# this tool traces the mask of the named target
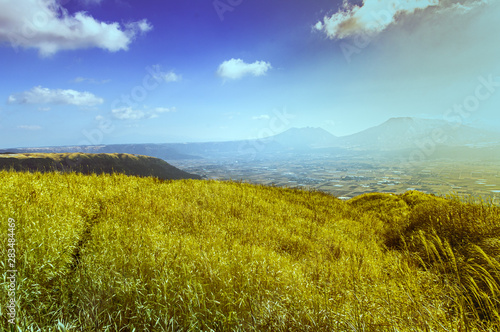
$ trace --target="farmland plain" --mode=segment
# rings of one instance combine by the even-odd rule
[[[219,159],[176,160],[170,163],[188,172],[205,176],[210,179],[230,180],[242,180],[250,183],[316,189],[347,199],[366,193],[378,192],[399,194],[411,190],[438,195],[457,194],[461,196],[471,195],[485,199],[490,199],[498,205],[500,198],[500,163],[495,161],[487,162],[472,161],[468,162],[460,162],[449,160],[429,160],[417,163],[399,163],[393,160],[377,158],[337,158],[312,154],[300,157],[276,159],[261,159],[249,161],[240,160],[235,161]]]

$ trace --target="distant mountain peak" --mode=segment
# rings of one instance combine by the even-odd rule
[[[293,127],[289,129],[284,131],[285,132],[289,131],[304,132],[329,132],[320,127],[317,127],[307,126],[305,127]]]
[[[409,117],[394,117],[377,126],[369,128],[358,133],[346,136],[340,138],[341,146],[344,147],[362,150],[394,150],[411,148],[416,149],[424,142],[431,143],[435,145],[458,146],[463,146],[469,144],[477,144],[487,142],[498,142],[500,138],[498,134],[470,127],[465,125],[457,126],[447,121],[438,119],[428,119]],[[443,137],[441,141],[435,139],[437,133],[439,137]]]
[[[409,122],[413,121],[416,119],[412,117],[392,117],[387,120],[386,123]]]
[[[324,129],[319,127],[304,127],[300,128],[294,127],[274,136],[273,135],[273,140],[278,143],[284,147],[289,148],[297,148],[302,149],[306,148],[329,147],[334,145],[336,141],[337,137],[332,134]]]

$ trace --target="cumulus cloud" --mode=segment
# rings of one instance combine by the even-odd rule
[[[15,1],[0,1],[0,43],[9,43],[12,47],[33,48],[38,49],[40,55],[46,57],[54,54],[61,50],[71,50],[98,47],[112,52],[127,50],[130,44],[138,35],[146,33],[152,29],[152,25],[146,20],[128,23],[123,26],[116,22],[107,23],[96,20],[86,12],[80,12],[70,15],[67,10],[62,7],[57,0],[19,0]]]
[[[315,29],[323,32],[331,39],[341,39],[365,35],[375,35],[383,31],[392,24],[397,22],[399,17],[412,14],[419,10],[423,10],[429,8],[435,8],[439,10],[455,10],[463,13],[469,11],[477,6],[487,2],[487,0],[463,0],[459,2],[455,0],[389,0],[385,1],[375,0],[363,0],[362,6],[351,5],[345,0],[342,7],[338,12],[330,16],[325,16],[323,20],[318,22],[314,26]]]
[[[268,70],[272,68],[271,64],[267,62],[261,61],[257,61],[253,63],[249,64],[240,59],[235,59],[233,58],[223,62],[219,67],[217,71],[217,76],[227,79],[240,79],[245,76],[249,75],[254,76],[262,76],[266,74]]]
[[[130,107],[125,107],[121,108],[113,109],[111,112],[114,118],[121,120],[136,120],[149,119],[158,117],[158,114],[175,111],[175,108],[161,108],[163,107],[156,108],[150,111],[146,110],[136,110]]]
[[[97,97],[93,94],[89,92],[81,92],[69,89],[68,90],[44,88],[40,86],[37,86],[28,91],[10,95],[8,98],[8,104],[56,104],[65,105],[88,106],[94,106],[105,102],[102,98]]]

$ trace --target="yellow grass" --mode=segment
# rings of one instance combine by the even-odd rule
[[[169,181],[120,175],[92,175],[48,173],[21,173],[2,171],[0,175],[1,259],[2,271],[7,270],[7,218],[16,219],[17,309],[16,324],[20,331],[473,331],[498,331],[499,325],[498,309],[500,240],[498,236],[499,208],[442,199],[413,192],[398,196],[383,194],[361,196],[347,203],[323,193],[252,185],[241,183],[191,180]],[[9,330],[4,304],[8,302],[6,273],[2,274],[0,298],[1,312],[0,329]]]

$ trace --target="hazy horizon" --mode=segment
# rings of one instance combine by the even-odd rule
[[[229,140],[222,139],[220,140],[209,140],[211,139],[203,140],[174,140],[162,142],[129,142],[113,143],[91,144],[89,145],[131,145],[138,144],[136,145],[146,144],[180,144],[203,143],[217,143],[234,142],[252,140],[260,140],[274,137],[294,129],[320,129],[325,131],[337,138],[346,138],[350,136],[362,133],[366,131],[383,125],[394,119],[401,119],[408,118],[420,120],[436,120],[442,122],[443,125],[448,126],[449,124],[451,131],[467,127],[487,131],[490,133],[496,133],[500,135],[500,130],[490,130],[484,127],[473,125],[465,124],[455,127],[456,123],[447,121],[440,119],[427,119],[411,117],[395,117],[387,119],[383,122],[371,127],[365,128],[357,132],[340,136],[335,134],[329,130],[321,127],[314,127],[310,126],[304,127],[291,127],[279,132],[274,133],[270,136],[262,136],[248,137],[243,139]],[[64,145],[42,146],[18,146],[0,147],[0,149],[8,150],[9,149],[38,148],[55,147],[80,146],[77,144],[72,145]],[[262,133],[264,134],[269,133],[265,129]]]
[[[383,3],[373,0],[354,1],[326,0],[312,2],[218,1],[147,2],[98,0],[50,1],[21,0],[0,2],[0,68],[5,82],[0,88],[0,148],[114,144],[228,141],[249,139],[272,135],[297,127],[320,127],[337,136],[350,135],[380,124],[393,117],[413,117],[457,122],[480,128],[500,130],[500,76],[498,20],[500,3],[482,0],[391,0]]]

